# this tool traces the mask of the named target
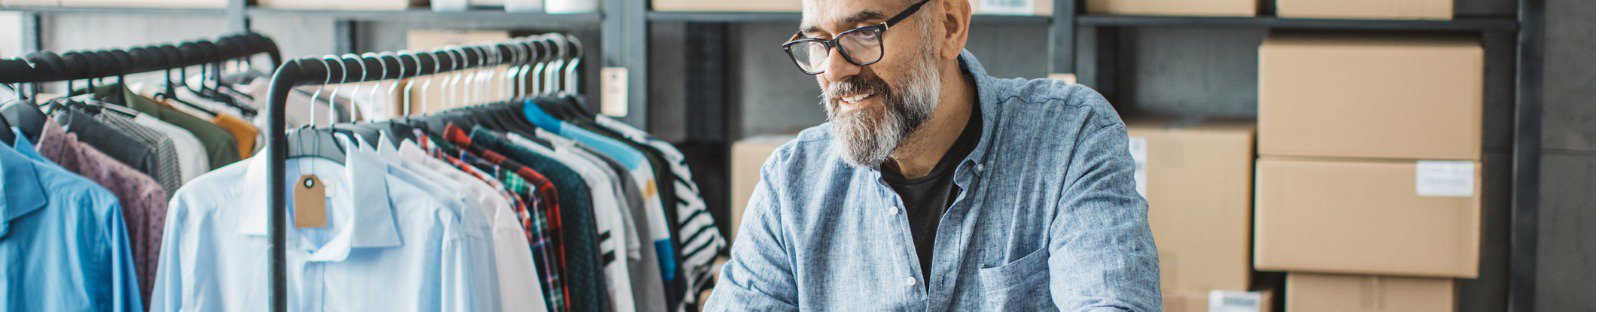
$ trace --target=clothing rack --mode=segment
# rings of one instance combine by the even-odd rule
[[[297,86],[352,83],[417,77],[469,69],[534,62],[542,60],[532,56],[551,56],[556,49],[566,54],[565,47],[551,47],[540,42],[544,36],[532,36],[499,43],[412,53],[348,55],[340,57],[302,58],[288,61],[273,74],[267,100],[267,140],[268,198],[271,262],[269,276],[271,293],[269,311],[286,311],[287,304],[285,208],[285,168],[288,155],[288,138],[285,127],[285,109],[290,92]]]
[[[170,44],[152,45],[116,50],[72,51],[59,54],[52,52],[34,52],[19,58],[0,59],[0,83],[37,83],[113,77],[187,67],[222,63],[229,60],[248,58],[260,54],[268,54],[273,68],[281,63],[280,51],[274,41],[266,36],[255,33],[243,33],[219,37],[215,40],[196,40],[174,45]]]

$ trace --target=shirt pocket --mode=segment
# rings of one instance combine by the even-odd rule
[[[1048,253],[1043,247],[1017,260],[996,267],[979,269],[978,273],[984,294],[983,311],[1056,311],[1049,294]]]

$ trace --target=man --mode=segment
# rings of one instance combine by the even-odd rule
[[[963,50],[972,16],[968,0],[805,0],[801,30],[783,46],[802,72],[816,76],[830,123],[806,130],[768,159],[709,303],[709,310],[849,310],[1160,311],[1157,255],[1146,219],[1147,202],[1135,192],[1134,164],[1126,148],[1126,129],[1107,101],[1086,87],[1045,80],[999,79],[987,76],[974,57]]]

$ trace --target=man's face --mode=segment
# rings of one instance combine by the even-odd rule
[[[882,34],[882,57],[878,62],[865,66],[858,66],[845,59],[836,48],[829,51],[824,72],[815,76],[822,90],[821,99],[836,137],[835,146],[849,164],[866,167],[878,167],[885,161],[902,140],[931,116],[938,102],[940,82],[932,27],[934,3],[930,3]],[[879,24],[915,3],[907,0],[807,0],[805,4],[800,36],[830,39],[840,33],[860,27]]]

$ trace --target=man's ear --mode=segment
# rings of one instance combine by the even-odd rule
[[[938,55],[943,59],[952,60],[958,58],[967,41],[971,23],[972,13],[970,2],[966,0],[935,0],[939,9],[936,13],[941,14],[934,19],[934,35],[939,38]]]

